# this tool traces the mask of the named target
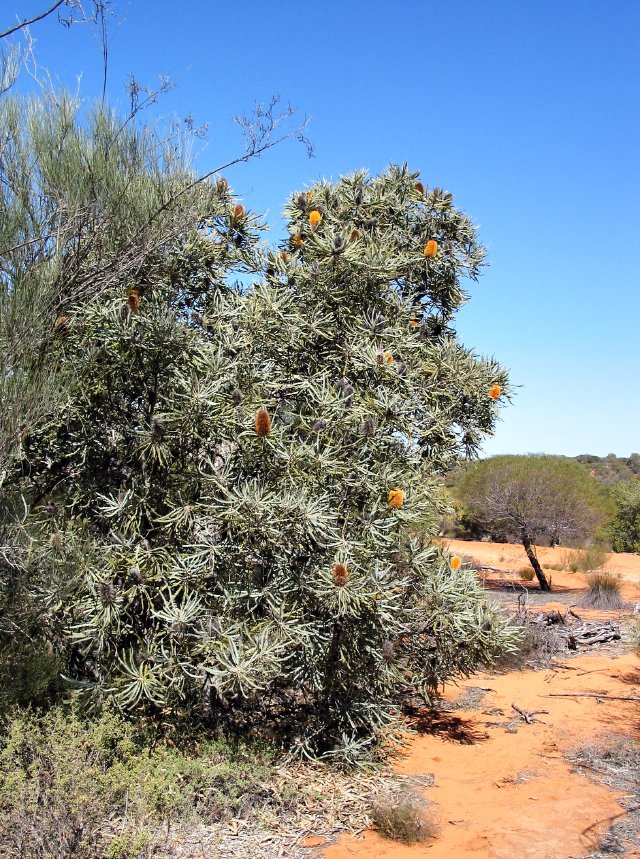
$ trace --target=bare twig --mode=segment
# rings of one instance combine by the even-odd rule
[[[20,23],[0,33],[0,39],[5,38],[20,30],[44,19],[54,12],[67,1],[65,0],[58,0],[50,8],[30,19],[25,19]]]

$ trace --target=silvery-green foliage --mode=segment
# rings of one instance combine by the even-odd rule
[[[443,555],[429,545],[441,507],[440,476],[462,456],[471,454],[494,425],[497,409],[487,390],[497,383],[507,392],[506,374],[494,361],[478,358],[458,342],[452,325],[454,312],[465,298],[460,279],[476,277],[484,255],[472,225],[440,190],[419,192],[415,174],[394,166],[374,180],[361,173],[293,197],[287,207],[290,237],[279,250],[263,251],[258,244],[260,221],[236,208],[224,185],[214,197],[210,216],[146,270],[111,287],[103,298],[75,307],[60,343],[60,364],[66,368],[66,395],[24,442],[24,455],[15,476],[38,507],[46,497],[56,529],[64,532],[81,526],[91,537],[91,551],[78,560],[72,597],[50,609],[65,629],[69,680],[89,699],[113,695],[122,707],[196,704],[205,716],[230,726],[272,718],[302,753],[355,760],[395,721],[401,690],[418,687],[428,697],[444,679],[466,674],[513,640],[504,620],[486,604],[480,585],[468,570],[452,571]],[[256,283],[249,289],[232,286],[234,274],[254,270]],[[271,419],[270,432],[258,435],[255,414],[266,407]],[[403,489],[404,504],[394,510],[387,501],[391,489]],[[438,253],[431,259],[422,253],[428,240],[438,241]],[[126,305],[130,287],[138,289],[139,309]],[[310,211],[321,212],[321,224],[311,227]]]

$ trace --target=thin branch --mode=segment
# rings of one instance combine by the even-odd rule
[[[625,701],[630,702],[636,702],[640,703],[640,697],[617,696],[600,693],[590,692],[577,692],[573,693],[549,693],[541,697],[585,697],[609,700]]]
[[[0,39],[7,37],[11,35],[19,30],[29,26],[32,24],[42,20],[54,12],[67,1],[65,0],[57,0],[52,7],[40,14],[30,19],[26,20],[26,19],[13,27],[6,30],[0,34]]]

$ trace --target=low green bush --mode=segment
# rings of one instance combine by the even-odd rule
[[[264,749],[215,741],[198,742],[190,738],[150,742],[143,729],[107,711],[94,720],[83,720],[69,710],[58,707],[43,715],[17,711],[5,721],[5,733],[0,745],[0,855],[47,859],[137,859],[151,838],[147,829],[192,818],[210,822],[240,816],[251,803],[266,803],[263,785],[272,755]],[[113,823],[120,818],[129,822],[115,833]]]

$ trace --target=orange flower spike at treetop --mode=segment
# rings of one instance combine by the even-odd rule
[[[297,248],[301,247],[303,243],[303,239],[300,235],[297,235],[293,236],[292,241],[293,245]]]
[[[317,210],[312,210],[309,215],[309,222],[312,227],[318,226],[322,221],[322,217],[321,213]]]
[[[500,396],[502,391],[501,386],[496,384],[489,389],[488,394],[493,400],[497,400]]]
[[[424,195],[425,190],[423,185],[421,182],[417,182],[415,187],[418,192],[422,195]]]
[[[245,216],[245,209],[243,205],[239,204],[234,206],[233,212],[233,216],[234,220],[239,220]]]
[[[255,417],[255,430],[257,435],[261,437],[266,437],[271,432],[272,422],[271,417],[267,409],[263,408],[257,411]]]
[[[342,587],[346,585],[349,579],[349,573],[347,565],[342,563],[337,563],[332,566],[332,573],[336,587]]]
[[[411,320],[409,323],[409,327],[412,328],[416,328],[418,324],[419,323],[415,320]]]
[[[456,570],[460,567],[462,563],[462,559],[458,556],[453,556],[450,561],[450,565],[451,569],[455,571]]]
[[[388,505],[393,509],[399,509],[403,506],[404,502],[404,490],[397,488],[389,491],[388,496]]]
[[[438,248],[438,244],[434,239],[430,239],[426,244],[423,253],[426,258],[432,258],[436,255]]]

